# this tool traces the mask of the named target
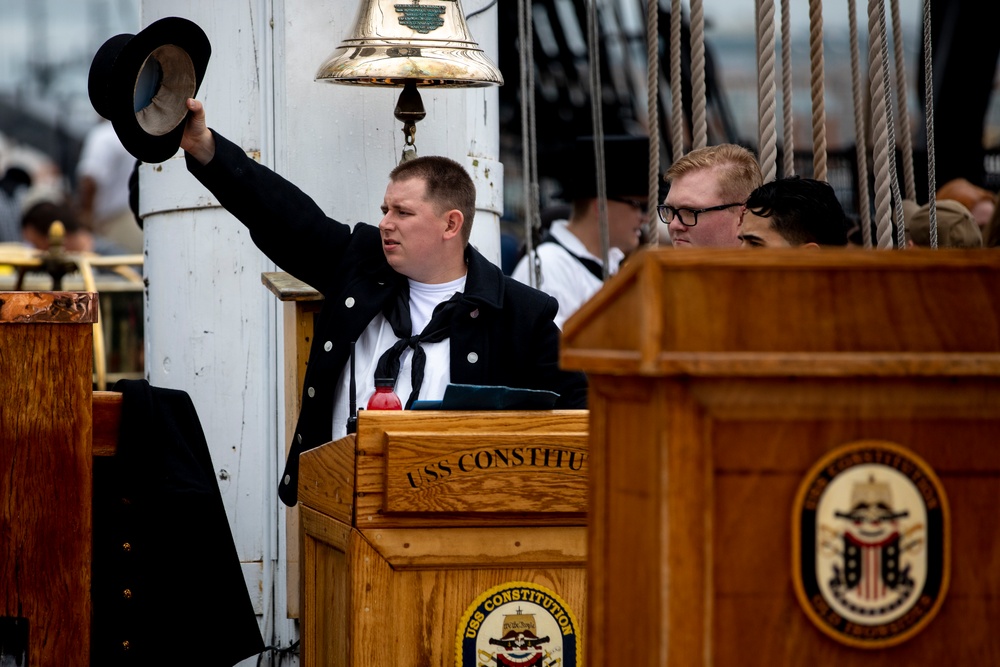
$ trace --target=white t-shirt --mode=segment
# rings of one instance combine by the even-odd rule
[[[580,240],[569,230],[567,221],[559,220],[552,223],[550,233],[565,249],[554,243],[541,244],[535,248],[541,264],[541,283],[537,288],[555,297],[559,304],[559,310],[554,320],[561,330],[566,320],[574,313],[602,287],[603,281],[597,278],[580,262],[573,255],[594,260],[603,267],[602,259],[591,254]],[[526,256],[519,261],[511,275],[516,280],[530,286],[530,272],[534,271],[530,258]],[[621,250],[613,247],[609,251],[609,274],[616,273],[625,255]]]
[[[355,392],[358,409],[363,409],[374,392],[374,374],[381,355],[399,340],[385,316],[379,312],[355,343]],[[421,332],[430,319],[436,306],[465,288],[466,275],[456,280],[441,284],[427,284],[409,280],[412,331]],[[418,400],[439,400],[443,398],[445,389],[450,382],[450,337],[439,342],[421,344],[426,356],[424,376],[418,396]],[[341,372],[334,398],[333,439],[345,437],[349,407],[350,361]],[[406,348],[400,358],[400,370],[394,390],[404,406],[412,390],[411,376],[413,348]]]

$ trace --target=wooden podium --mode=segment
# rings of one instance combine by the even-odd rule
[[[558,599],[563,649],[553,659],[576,652],[585,615],[587,469],[587,411],[489,412],[360,412],[357,433],[300,455],[299,502],[302,537],[303,594],[302,657],[304,666],[454,666],[461,650],[460,627],[477,626],[475,604],[499,611],[503,595],[494,589],[518,581],[515,599],[527,590],[537,601],[543,598],[531,586],[546,590],[546,610]],[[527,599],[516,613],[529,614]],[[496,647],[487,642],[486,655]]]
[[[48,292],[0,292],[0,477],[0,665],[81,666],[89,664],[90,632],[92,444],[93,421],[91,409],[93,324],[97,321],[97,301],[94,293]]]
[[[586,661],[593,665],[770,666],[996,664],[1000,659],[1000,444],[1000,253],[989,251],[680,251],[667,249],[641,252],[565,325],[561,365],[589,372],[591,474]],[[903,541],[851,542],[878,517],[872,533],[898,526]],[[858,544],[881,558],[880,566],[856,559]],[[840,475],[864,474],[847,486]],[[882,586],[870,592],[858,582]]]

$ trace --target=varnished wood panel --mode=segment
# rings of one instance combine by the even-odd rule
[[[1000,627],[1000,533],[995,522],[1000,499],[1000,447],[1000,254],[979,251],[880,253],[848,250],[812,252],[642,250],[565,324],[561,348],[562,366],[589,373],[591,422],[590,535],[588,545],[589,658],[597,664],[662,666],[995,664],[1000,647],[993,628]],[[898,645],[874,651],[846,647],[817,629],[799,606],[792,580],[792,513],[797,489],[811,466],[833,447],[864,439],[895,442],[914,451],[935,470],[949,499],[950,585],[938,614],[919,632]]]
[[[362,414],[357,434],[303,453],[300,463],[300,515],[303,534],[303,664],[307,667],[334,665],[358,667],[453,665],[460,620],[473,601],[492,587],[507,582],[527,582],[553,590],[569,606],[581,637],[586,616],[586,539],[584,493],[587,476],[579,475],[573,512],[548,511],[547,507],[524,503],[520,494],[541,493],[537,484],[492,494],[484,505],[482,488],[458,485],[467,506],[489,511],[406,511],[393,516],[384,511],[386,459],[392,459],[397,446],[403,450],[401,461],[447,454],[456,441],[484,447],[563,443],[585,453],[586,411],[526,413],[397,413],[387,416]],[[380,503],[353,514],[344,509],[352,487],[358,507],[369,501],[368,488]],[[570,486],[565,495],[574,499],[574,489],[555,474],[548,482],[553,486]]]
[[[850,647],[837,643],[819,631],[798,608],[787,606],[786,597],[795,595],[790,590],[777,592],[769,597],[725,597],[716,601],[715,634],[721,638],[717,643],[714,665],[718,667],[839,667],[846,665],[863,665],[867,667],[898,667],[902,665],[1000,665],[1000,651],[994,638],[996,626],[966,623],[964,619],[988,617],[997,618],[1000,602],[995,598],[950,596],[942,612],[921,632],[902,644],[887,650],[868,650]]]
[[[54,293],[1,293],[0,302],[0,499],[0,618],[20,618],[28,627],[27,664],[40,667],[88,665],[90,643],[90,587],[92,476],[91,436],[92,326],[96,313],[93,295]],[[5,658],[21,659],[4,651]]]
[[[359,663],[366,666],[391,665],[402,667],[451,666],[455,664],[456,637],[462,615],[477,597],[494,586],[513,581],[530,582],[556,592],[565,602],[576,618],[579,628],[586,627],[585,581],[586,571],[585,567],[569,568],[540,568],[499,567],[492,569],[462,570],[416,570],[397,573],[393,587],[391,605],[400,612],[393,622],[391,649],[388,661]],[[585,664],[596,664],[584,654]]]
[[[387,433],[385,512],[444,512],[495,513],[499,511],[533,513],[584,512],[586,508],[587,484],[587,433],[496,433],[485,435],[473,432],[410,433],[394,432]]]
[[[957,378],[953,376],[897,378],[886,377],[850,378],[817,378],[803,377],[770,378],[764,377],[690,378],[684,382],[698,402],[713,419],[724,420],[734,419],[787,422],[802,418],[852,419],[873,416],[901,419],[923,418],[976,420],[995,418],[1000,399],[1000,377]]]
[[[528,437],[545,435],[556,439],[571,438],[576,442],[587,429],[588,412],[584,410],[557,411],[502,411],[480,412],[450,411],[433,412],[415,411],[360,412],[356,446],[357,452],[355,509],[356,525],[363,528],[396,527],[423,525],[476,526],[482,524],[482,516],[458,511],[429,513],[411,512],[395,514],[388,511],[385,494],[387,481],[386,455],[387,443],[396,434],[415,436],[422,432],[433,434],[455,432],[470,435],[485,444],[496,436],[502,439],[512,433],[521,433]],[[497,509],[490,518],[491,525],[499,526],[540,525],[586,525],[584,511],[529,513]]]
[[[834,446],[862,439],[889,439],[909,448],[927,461],[939,474],[974,472],[978,474],[996,474],[1000,469],[1000,446],[991,446],[990,442],[1000,431],[1000,415],[993,419],[971,420],[947,419],[939,420],[855,419],[774,421],[715,421],[714,459],[718,470],[723,473],[758,471],[766,473],[804,472],[828,450]]]
[[[790,585],[792,573],[791,525],[795,494],[803,476],[796,474],[758,474],[744,473],[717,475],[714,550],[719,556],[714,565],[714,592],[717,597],[768,597]],[[1000,506],[1000,473],[982,475],[954,474],[939,475],[951,508],[952,550],[951,580],[947,598],[962,597],[1000,598],[1000,533],[992,529]],[[971,627],[981,624],[1000,626],[1000,617],[967,619]],[[792,608],[800,609],[796,600],[791,594],[785,602]]]
[[[937,637],[935,646],[949,643],[970,660],[1000,653],[1000,640],[987,630],[1000,624],[1000,531],[994,529],[1000,500],[1000,405],[995,378],[935,379],[860,378],[849,380],[796,379],[696,378],[667,382],[653,378],[598,378],[591,385],[592,431],[592,501],[589,570],[591,635],[587,650],[593,660],[609,660],[606,647],[617,632],[670,639],[657,650],[639,645],[633,664],[662,664],[653,659],[667,649],[670,664],[760,665],[848,664],[859,655],[901,656],[896,664],[937,664],[912,646],[925,644],[925,633]],[[810,467],[833,447],[864,439],[890,440],[911,449],[937,472],[949,500],[951,541],[950,585],[942,611],[924,630],[897,647],[872,652],[841,646],[815,628],[801,609],[792,587],[792,513],[796,491]],[[635,578],[616,575],[624,566]],[[872,664],[891,664],[892,658],[880,658]],[[959,621],[952,616],[978,610]],[[959,626],[968,628],[967,634],[954,634]],[[659,623],[660,635],[650,635]]]
[[[365,540],[352,538],[347,567],[350,574],[349,593],[339,600],[350,600],[351,607],[345,614],[342,607],[334,604],[315,634],[304,634],[303,639],[304,667],[340,667],[340,642],[344,641],[332,627],[339,619],[349,624],[347,643],[349,649],[348,664],[354,667],[417,667],[454,665],[457,634],[462,616],[477,597],[494,586],[515,581],[532,583],[556,592],[564,601],[576,620],[578,633],[586,626],[586,571],[584,566],[539,568],[512,567],[393,570],[373,552]],[[341,556],[332,555],[323,566],[333,569]],[[306,647],[309,641],[315,642],[312,648]]]
[[[376,529],[363,531],[362,535],[393,569],[494,568],[498,562],[508,566],[531,567],[546,567],[561,566],[584,567],[586,555],[586,531],[584,527],[571,526],[565,527],[548,527]]]
[[[624,378],[609,382],[596,377],[591,385],[592,410],[599,409],[603,416],[599,432],[592,423],[592,451],[607,450],[594,465],[592,488],[602,489],[591,496],[588,585],[595,602],[590,605],[588,652],[598,665],[621,660],[623,664],[656,666],[661,658],[641,642],[616,642],[616,636],[669,637],[677,665],[702,657],[707,649],[710,606],[706,594],[710,584],[710,537],[709,474],[703,442],[705,426],[691,397],[679,387],[660,384],[652,380]]]
[[[347,554],[350,548],[351,530],[349,526],[304,507],[301,512],[303,533],[300,551],[303,557],[301,601],[305,612],[302,619],[302,647],[300,653],[304,665],[342,667],[349,664],[347,656],[348,618],[351,607],[349,581],[349,560]]]
[[[107,391],[94,391],[93,396],[93,439],[92,443],[94,456],[113,456],[117,450],[122,401],[122,393]]]
[[[714,249],[681,253],[664,249],[643,251],[570,319],[564,329],[561,359],[565,367],[617,375],[695,373],[738,374],[794,373],[833,374],[883,373],[901,375],[918,374],[929,362],[937,373],[998,374],[1000,362],[1000,255],[978,251],[877,253],[850,250],[805,254],[790,250],[754,254]]]
[[[300,504],[308,506],[346,524],[350,525],[353,521],[355,486],[355,435],[350,435],[344,438],[302,453],[300,457],[300,470],[298,491]]]
[[[387,562],[379,556],[357,530],[352,530],[348,554],[350,607],[343,611],[349,622],[349,664],[353,667],[374,667],[378,665],[396,665],[393,655],[396,650],[396,627],[408,621],[408,617],[418,605],[417,600],[410,600],[407,606],[398,606],[392,595],[397,576]]]

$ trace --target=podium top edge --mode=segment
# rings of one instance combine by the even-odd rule
[[[627,263],[637,268],[644,264],[654,263],[669,267],[686,268],[730,268],[799,270],[836,268],[857,269],[919,270],[929,268],[948,268],[963,269],[978,268],[1000,270],[1000,249],[987,248],[979,249],[941,249],[917,248],[902,250],[875,250],[853,247],[806,250],[797,248],[751,249],[723,249],[719,248],[685,249],[659,247],[644,249]]]
[[[14,292],[0,292],[0,324],[95,324],[98,320],[98,301],[96,292]]]

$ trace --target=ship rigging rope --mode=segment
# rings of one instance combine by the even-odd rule
[[[676,161],[685,154],[684,145],[684,121],[682,91],[681,36],[682,15],[681,0],[672,0],[670,16],[670,38],[669,42],[670,54],[671,125],[672,151],[672,163]]]
[[[603,98],[600,71],[600,47],[597,11],[597,0],[589,0],[587,4],[587,18],[589,61],[589,70],[594,148],[600,235],[603,280],[607,280],[609,276],[609,253],[610,247],[607,210],[607,193],[605,173],[604,139],[602,107]]]
[[[895,147],[894,124],[892,114],[887,113],[887,147],[891,152],[891,158],[889,162],[889,185],[892,202],[892,207],[896,236],[895,240],[897,249],[906,249],[905,229],[895,156]],[[891,109],[891,91],[885,8],[884,2],[879,2],[878,13],[879,29],[881,36],[880,44],[882,68],[883,91],[886,97],[885,104],[887,110]]]
[[[848,0],[848,12],[850,40],[852,88],[856,140],[857,182],[857,204],[860,216],[860,222],[864,248],[872,249],[870,205],[868,181],[868,142],[865,115],[866,103],[861,82],[860,61],[855,0]]]
[[[534,36],[531,11],[527,5],[530,0],[518,0],[518,35],[520,43],[519,60],[521,104],[522,157],[522,173],[526,256],[534,269],[529,271],[529,284],[536,288],[541,288],[541,264],[534,247],[535,234],[540,232],[539,193],[537,169],[537,143],[536,134],[533,44]]]
[[[908,109],[907,81],[903,45],[903,36],[900,17],[899,0],[890,0],[890,4],[894,51],[897,94],[897,103],[899,122],[899,136],[904,177],[905,195],[907,199],[916,201],[916,193],[912,149],[911,127]]]
[[[648,0],[647,11],[647,119],[649,146],[649,170],[646,236],[647,244],[654,247],[658,245],[658,216],[656,206],[659,202],[659,146],[660,148],[658,91],[659,77],[659,0]]]
[[[929,222],[930,243],[932,248],[936,249],[938,245],[937,210],[936,205],[936,172],[934,142],[933,88],[932,43],[932,31],[930,2],[925,0],[924,5],[923,20],[924,50],[925,94],[926,144],[928,176]]]
[[[782,176],[786,178],[795,175],[794,144],[794,127],[792,97],[793,91],[791,52],[791,31],[790,0],[781,0],[782,85],[782,93],[783,145]]]
[[[876,247],[880,249],[890,248],[892,244],[891,214],[889,196],[889,155],[890,145],[887,137],[888,129],[885,88],[885,81],[882,76],[882,58],[880,46],[882,37],[878,30],[878,12],[882,0],[868,0],[869,56],[869,83],[871,92],[872,108],[871,112],[872,120],[873,164],[875,180]]]
[[[828,181],[827,166],[827,149],[824,92],[825,85],[824,70],[822,0],[810,0],[810,49],[812,112],[813,152],[813,179]]]
[[[774,72],[775,45],[774,24],[774,0],[761,0],[758,7],[757,24],[758,99],[758,133],[759,161],[764,183],[775,180],[776,166],[776,116],[775,112],[776,98]]]
[[[691,66],[692,88],[692,111],[693,121],[692,144],[693,148],[702,148],[707,146],[706,78],[705,65],[704,30],[704,13],[702,0],[690,0],[691,20]]]

